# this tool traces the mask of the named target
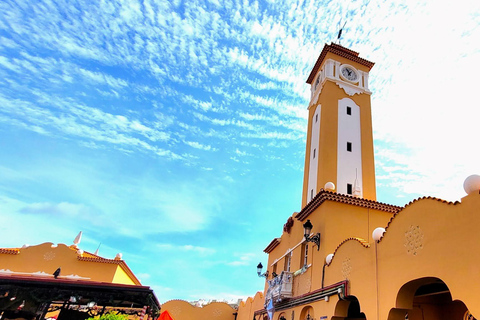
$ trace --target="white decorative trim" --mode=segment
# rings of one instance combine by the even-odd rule
[[[299,246],[305,242],[305,238],[303,238],[301,239],[303,240],[298,243],[293,247],[289,249],[287,249],[287,252],[283,255],[275,260],[270,266],[272,266],[277,263],[288,254],[290,253]]]
[[[346,98],[338,100],[337,159],[337,182],[336,180],[337,193],[343,194],[347,194],[347,184],[351,184],[353,195],[363,196],[361,188],[363,186],[362,169],[362,155],[361,126],[360,107],[350,98]],[[352,148],[349,152],[346,147],[350,141]],[[348,107],[350,107],[350,114],[347,114]]]
[[[38,271],[33,273],[32,274],[32,275],[37,276],[43,276],[50,277],[52,274],[47,273],[43,271]]]
[[[314,105],[317,104],[319,97],[319,96],[321,92],[321,87],[320,90],[317,91],[315,95],[311,100],[309,107],[309,108]]]
[[[67,279],[80,280],[84,279],[82,280],[91,279],[87,277],[82,277],[78,275],[70,274],[72,275],[68,275],[64,277]]]
[[[366,91],[361,89],[358,87],[349,83],[342,81],[335,81],[336,85],[337,85],[342,89],[350,96],[352,96],[356,94],[366,93]]]
[[[351,96],[362,93],[371,94],[368,88],[368,79],[369,73],[359,70],[348,64],[342,64],[338,61],[327,59],[324,63],[322,69],[318,72],[311,85],[311,99],[309,107],[316,104],[325,82],[325,81],[329,80],[334,82],[349,95]],[[340,71],[343,66],[350,66],[355,70],[359,78],[353,83],[343,80]]]
[[[7,275],[19,275],[24,276],[45,277],[53,277],[53,274],[47,273],[43,271],[31,272],[18,272],[12,271],[8,269],[0,269],[0,274]],[[76,275],[70,274],[72,275],[63,276],[59,276],[59,278],[71,279],[78,280],[83,280],[92,279],[87,277],[83,277]]]

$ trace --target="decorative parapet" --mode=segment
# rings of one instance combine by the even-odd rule
[[[282,271],[282,273],[273,279],[268,281],[268,287],[267,292],[265,296],[265,302],[266,306],[271,299],[275,303],[284,300],[284,299],[292,297],[292,292],[293,274],[290,272]]]

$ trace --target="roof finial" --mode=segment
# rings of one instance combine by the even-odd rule
[[[362,196],[361,195],[361,187],[358,183],[357,174],[358,176],[358,168],[356,168],[356,176],[354,182],[354,189],[353,196],[358,197]]]
[[[78,244],[81,242],[82,232],[81,230],[78,235],[76,237],[73,242],[74,246],[78,247]]]
[[[99,254],[99,249],[101,245],[101,243],[100,243],[96,250],[94,254],[97,255]]]

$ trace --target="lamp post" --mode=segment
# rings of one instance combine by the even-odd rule
[[[317,233],[311,236],[310,235],[311,231],[313,227],[312,222],[311,224],[310,220],[306,220],[308,221],[303,225],[304,229],[304,235],[306,242],[312,242],[317,245],[317,251],[319,250],[320,244],[320,233]]]
[[[268,276],[268,270],[264,273],[262,275],[262,272],[263,266],[261,262],[257,265],[257,273],[259,277],[263,277],[267,278]]]

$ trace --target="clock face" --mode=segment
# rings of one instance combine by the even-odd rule
[[[344,66],[341,70],[341,73],[343,77],[347,80],[354,82],[356,82],[358,79],[358,75],[356,71],[352,67],[348,66]]]

